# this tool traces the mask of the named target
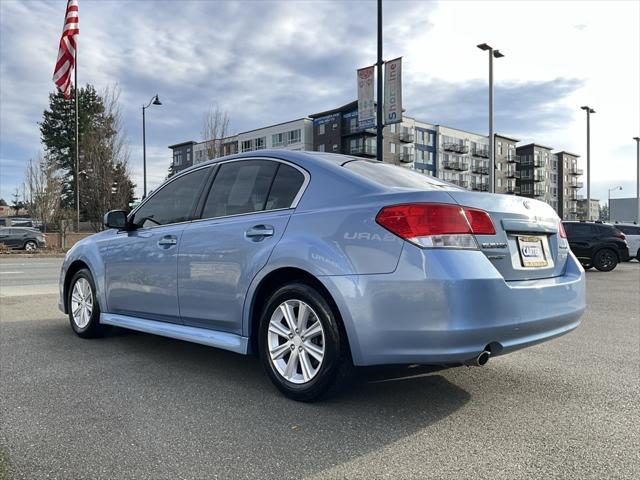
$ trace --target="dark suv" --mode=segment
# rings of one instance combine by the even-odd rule
[[[629,259],[629,249],[623,233],[611,225],[595,222],[567,221],[563,223],[571,250],[586,269],[594,267],[601,271],[612,271],[618,263]]]

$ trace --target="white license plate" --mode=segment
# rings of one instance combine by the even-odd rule
[[[518,236],[517,239],[521,262],[523,267],[545,267],[549,265],[545,255],[542,238],[533,236]]]

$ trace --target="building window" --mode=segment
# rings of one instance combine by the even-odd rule
[[[392,142],[392,143],[389,144],[390,150],[390,152],[395,154],[396,152],[396,144]]]
[[[430,132],[428,135],[429,135],[429,139],[428,144],[430,146],[434,146],[435,144],[435,133]]]
[[[325,152],[325,146],[324,144],[320,144],[319,146],[318,144],[317,151],[321,152]]]
[[[241,151],[243,152],[252,151],[253,149],[253,141],[251,140],[243,140],[241,144]]]
[[[497,144],[497,153],[500,155],[502,155],[503,151],[502,147],[502,143],[500,140]]]
[[[255,139],[255,148],[256,150],[265,149],[266,147],[266,137],[260,137]]]
[[[285,134],[283,133],[272,134],[272,145],[274,148],[281,147],[285,145]]]
[[[301,142],[301,131],[300,129],[296,129],[288,132],[288,144],[297,143]]]
[[[174,153],[174,165],[178,166],[182,165],[182,153],[181,151],[177,151],[175,152]]]
[[[332,127],[334,130],[337,129],[338,125],[337,123],[333,123],[332,126]]]
[[[318,127],[318,135],[322,135],[325,134],[325,124],[320,124]]]
[[[337,152],[338,150],[338,145],[336,144],[334,144],[332,148],[334,152]]]

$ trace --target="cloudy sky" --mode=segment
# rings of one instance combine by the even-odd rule
[[[355,98],[355,69],[375,62],[376,5],[374,1],[222,1],[80,0],[79,82],[93,84],[99,89],[119,84],[134,179],[141,186],[141,105],[157,92],[164,105],[150,110],[147,116],[147,153],[150,189],[164,178],[170,161],[168,145],[186,140],[201,140],[202,116],[214,102],[229,112],[235,133],[296,118],[341,105]],[[498,132],[581,154],[586,155],[585,113],[578,108],[588,103],[598,112],[592,116],[592,196],[606,200],[608,187],[623,186],[614,196],[635,196],[635,143],[631,138],[640,134],[640,1],[388,1],[384,2],[385,58],[404,57],[404,104],[407,114],[426,121],[484,133],[487,129],[487,54],[474,47],[486,41],[507,55],[495,62],[495,119]],[[9,201],[13,190],[22,180],[26,160],[39,154],[40,146],[38,123],[54,85],[51,80],[66,1],[1,0],[0,9],[0,196]]]

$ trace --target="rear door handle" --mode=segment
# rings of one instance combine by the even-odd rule
[[[168,247],[175,246],[177,243],[177,237],[173,236],[163,236],[157,243],[158,246],[164,247]]]
[[[274,227],[267,225],[255,225],[247,230],[244,235],[249,238],[264,237],[269,237],[274,235]]]

